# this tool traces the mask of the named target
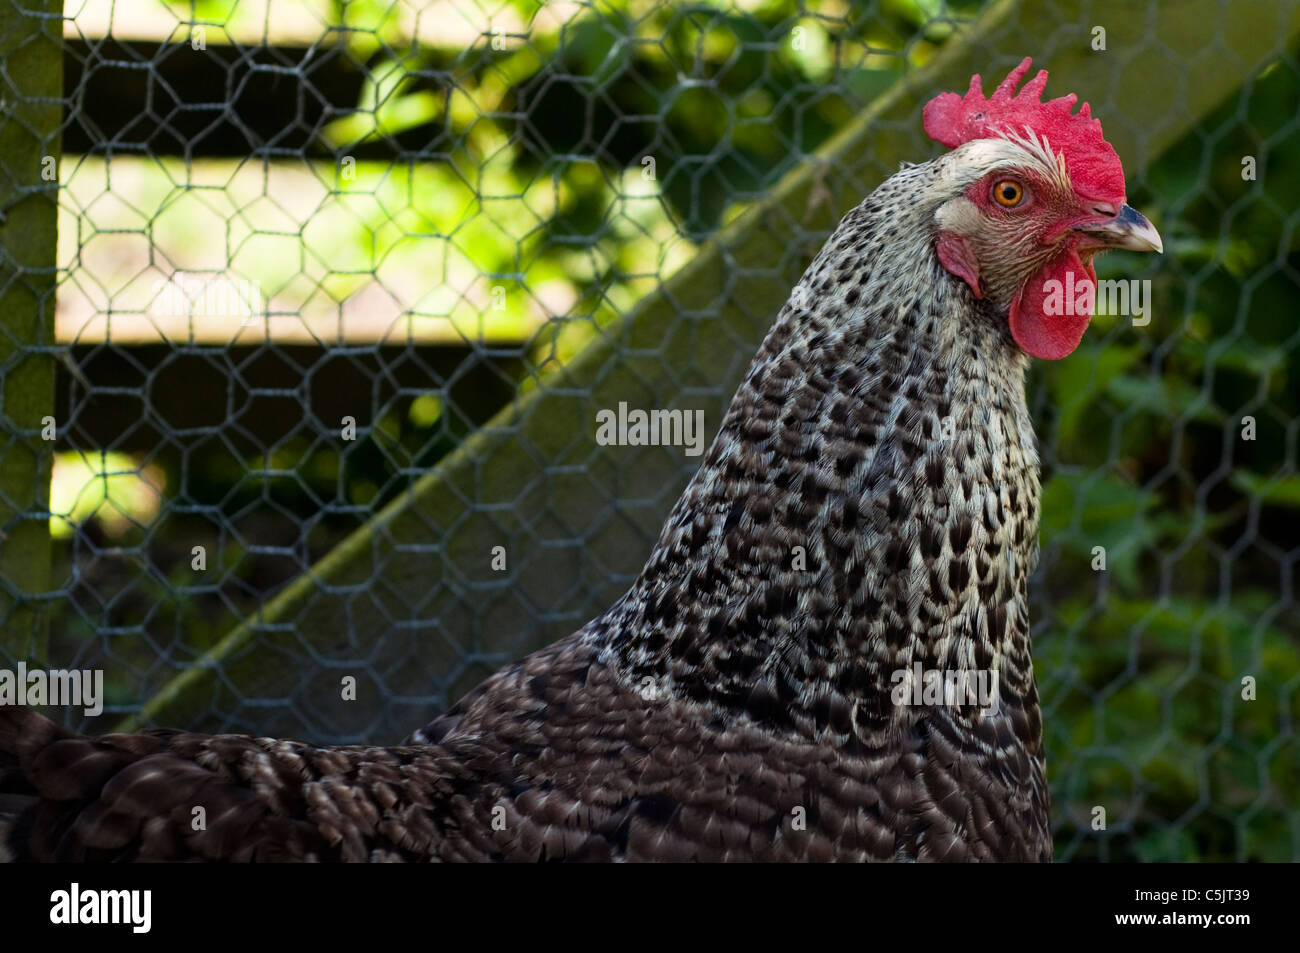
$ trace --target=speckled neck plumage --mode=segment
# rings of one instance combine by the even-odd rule
[[[731,404],[703,465],[672,512],[645,569],[627,596],[587,629],[605,658],[635,680],[829,744],[876,747],[919,717],[917,711],[890,704],[890,673],[920,663],[928,668],[997,670],[1002,700],[1030,751],[1039,751],[1039,719],[1030,658],[1026,580],[1036,561],[1039,487],[1036,446],[1024,399],[1025,358],[1007,332],[1005,312],[975,298],[940,266],[933,250],[933,205],[915,199],[945,173],[942,159],[903,170],[846,217],[785,304]]]

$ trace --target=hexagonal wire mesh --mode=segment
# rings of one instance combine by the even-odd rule
[[[62,20],[64,79],[62,138],[55,350],[60,355],[50,515],[54,584],[27,597],[48,616],[50,665],[105,669],[110,716],[336,742],[397,740],[501,664],[577,628],[627,588],[697,460],[676,449],[598,447],[593,413],[611,406],[705,408],[710,436],[766,326],[833,221],[906,158],[924,160],[939,150],[920,130],[921,89],[879,114],[851,169],[820,148],[925,63],[959,44],[989,79],[1030,51],[1046,67],[1080,49],[1114,63],[1085,97],[1123,148],[1131,199],[1161,222],[1168,252],[1158,263],[1102,259],[1101,274],[1151,279],[1151,324],[1101,314],[1071,360],[1034,369],[1030,391],[1044,458],[1043,557],[1031,598],[1061,858],[1276,859],[1300,857],[1295,720],[1300,628],[1293,596],[1300,495],[1297,436],[1296,228],[1300,173],[1277,160],[1299,155],[1300,70],[1283,42],[1295,32],[1265,4],[1246,27],[1271,38],[1249,58],[1226,40],[1190,41],[1155,0],[1106,22],[1115,5],[1062,2],[1039,9],[934,0],[882,0],[859,7],[830,2],[554,3],[119,0],[69,5]],[[1174,90],[1153,114],[1122,76],[1132,63],[1159,61]],[[775,187],[792,171],[830,162],[830,188],[816,172],[788,195]],[[1095,27],[1134,25],[1134,38],[1097,50]],[[752,237],[773,221],[799,240],[765,248]],[[1210,102],[1200,95],[1206,63],[1228,76]],[[344,675],[360,680],[355,703],[339,700]],[[737,213],[768,202],[759,229]],[[970,27],[979,15],[1002,19],[998,32]],[[1243,676],[1258,679],[1256,700],[1241,701]],[[1096,805],[1107,808],[1107,830],[1093,830]],[[12,7],[11,31],[36,16]],[[32,432],[4,418],[10,441]],[[52,349],[20,340],[13,355]]]

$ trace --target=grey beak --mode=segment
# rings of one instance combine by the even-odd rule
[[[1080,226],[1078,230],[1092,236],[1108,248],[1148,251],[1163,253],[1163,246],[1161,238],[1157,230],[1145,217],[1126,203],[1114,218],[1101,222]]]

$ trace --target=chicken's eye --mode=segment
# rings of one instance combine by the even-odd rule
[[[1007,208],[1014,208],[1022,202],[1024,195],[1023,187],[1017,181],[1006,179],[996,183],[993,188],[993,197],[998,204]]]

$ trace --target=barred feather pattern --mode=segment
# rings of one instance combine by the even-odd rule
[[[619,602],[575,634],[495,674],[439,718],[396,747],[319,747],[292,741],[167,731],[90,738],[71,734],[27,710],[0,709],[0,838],[12,858],[43,860],[855,860],[1049,860],[1051,845],[1039,709],[1031,660],[1026,582],[1036,560],[1039,486],[1036,444],[1024,399],[1025,358],[1010,338],[1004,304],[976,298],[941,267],[933,251],[935,210],[986,170],[975,143],[895,175],[846,216],[783,306],[698,472],[673,510],[639,579]],[[964,704],[896,704],[891,697],[895,674],[919,664],[928,670],[995,672],[1000,704],[992,713]]]

